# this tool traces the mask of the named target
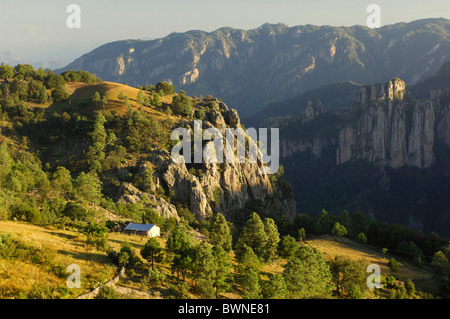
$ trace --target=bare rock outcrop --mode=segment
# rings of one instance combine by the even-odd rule
[[[436,137],[450,147],[450,88],[442,89],[431,91],[430,98],[434,106],[439,106],[436,111],[436,119],[437,117],[436,126]]]
[[[395,78],[383,84],[378,84],[370,86],[365,86],[360,88],[355,91],[354,99],[355,103],[366,103],[380,101],[387,101],[402,100],[405,95],[405,90],[406,86],[404,81],[398,78]]]
[[[271,127],[299,127],[310,133],[287,138],[282,138],[280,142],[280,153],[283,159],[299,153],[311,152],[317,159],[321,157],[325,149],[335,151],[337,165],[353,160],[364,160],[393,168],[399,168],[405,166],[424,168],[432,167],[436,160],[434,147],[438,139],[450,147],[450,89],[440,89],[431,92],[428,99],[416,99],[407,92],[404,80],[396,78],[382,84],[361,87],[355,90],[353,107],[340,114],[333,111],[325,111],[321,105],[320,101],[309,101],[307,107],[297,116],[271,118],[265,123]],[[313,123],[323,114],[328,116],[333,112],[337,115],[328,122]],[[318,131],[323,130],[326,125],[329,133],[325,136]],[[314,124],[308,129],[310,123]]]
[[[167,218],[173,218],[179,221],[178,213],[175,206],[169,203],[164,199],[156,196],[152,194],[143,192],[136,188],[133,184],[124,182],[121,186],[119,190],[118,198],[118,202],[125,203],[123,204],[130,203],[135,204],[141,201],[145,195],[150,203],[149,207],[155,211],[161,216]]]
[[[267,203],[267,209],[275,215],[284,215],[290,219],[294,218],[296,213],[295,202],[292,196],[286,196],[271,182],[263,164],[259,161],[254,162],[247,160],[243,162],[226,162],[226,153],[236,151],[237,141],[234,146],[234,150],[224,141],[222,161],[216,162],[211,160],[217,156],[213,141],[203,140],[202,161],[198,163],[186,163],[181,155],[173,156],[169,151],[161,149],[154,149],[135,169],[139,175],[146,163],[150,163],[155,168],[154,177],[158,188],[163,188],[169,196],[177,202],[186,203],[197,219],[206,219],[214,212],[220,212],[229,216],[243,208],[252,200],[258,200]],[[213,100],[208,103],[208,110],[199,128],[199,122],[186,120],[181,126],[190,129],[192,134],[195,130],[214,128],[226,136],[226,129],[240,127],[240,118],[235,109],[229,109],[223,102]],[[119,196],[120,201],[134,203],[141,201],[145,193],[160,208],[152,207],[159,213],[165,216],[173,216],[176,210],[173,204],[168,203],[162,198],[142,192],[129,183],[122,183]],[[246,141],[252,145],[257,145],[248,135]],[[261,158],[261,151],[257,151]],[[127,175],[126,171],[121,175]]]
[[[407,165],[422,168],[430,167],[436,159],[433,150],[435,138],[435,129],[436,109],[431,100],[422,100],[406,99],[405,83],[399,79],[394,79],[384,84],[360,88],[355,93],[353,114],[356,121],[342,128],[339,133],[337,141],[336,162],[340,164],[352,159],[363,159],[372,162],[378,162],[396,168]]]

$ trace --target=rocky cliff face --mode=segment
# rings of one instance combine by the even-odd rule
[[[298,212],[314,215],[325,209],[332,214],[341,214],[344,209],[350,212],[359,211],[382,222],[402,224],[428,232],[434,231],[446,236],[450,234],[448,193],[450,189],[450,62],[446,62],[435,75],[411,87],[403,79],[395,78],[382,84],[349,86],[352,90],[328,90],[325,86],[319,93],[279,102],[280,108],[287,106],[288,112],[267,112],[264,117],[255,119],[256,126],[280,128],[280,162],[284,167],[287,181],[292,185]],[[337,107],[331,106],[333,99],[345,101]],[[325,108],[316,100],[323,96]]]
[[[342,128],[339,133],[336,154],[336,163],[340,164],[352,159],[362,159],[396,168],[407,165],[422,168],[430,167],[435,159],[434,151],[436,111],[440,110],[439,106],[433,104],[431,100],[419,100],[405,99],[405,83],[399,79],[394,79],[384,84],[361,88],[355,92],[355,104],[352,112],[357,121]]]
[[[325,112],[324,108],[319,100],[314,101],[308,101],[307,105],[303,111],[297,116],[288,116],[290,117],[281,116],[267,119],[261,122],[261,125],[265,127],[282,127],[282,134],[280,142],[280,154],[282,158],[286,158],[298,153],[311,151],[314,156],[318,158],[322,155],[323,149],[331,145],[335,145],[335,138],[325,138],[319,134],[315,135],[303,136],[302,138],[298,138],[298,136],[293,136],[285,137],[287,136],[286,132],[290,130],[290,126],[299,127],[307,127],[321,115]]]
[[[292,194],[284,194],[278,186],[270,181],[269,175],[265,174],[260,163],[252,163],[247,161],[243,163],[211,163],[203,158],[202,163],[192,164],[177,160],[172,157],[171,153],[165,150],[157,149],[152,152],[134,169],[139,173],[144,162],[151,163],[155,168],[155,186],[161,186],[170,192],[173,200],[188,204],[190,211],[199,219],[206,219],[214,212],[220,212],[226,216],[231,216],[256,199],[265,203],[265,212],[258,212],[280,217],[285,216],[290,219],[294,218],[296,214],[295,202]],[[202,123],[202,130],[214,127],[220,130],[225,138],[226,128],[236,128],[241,126],[239,116],[235,109],[230,109],[223,103],[214,100],[210,105],[210,111],[206,113]],[[143,197],[144,193],[124,182],[118,194],[119,201],[132,202],[139,202]],[[150,195],[150,201],[155,202],[159,215],[178,217],[175,206],[164,199]],[[196,123],[192,121],[186,121],[179,126],[193,130]],[[204,151],[210,145],[211,141],[203,144]],[[224,147],[224,159],[226,149]]]
[[[325,147],[332,147],[335,151],[336,156],[335,165],[354,160],[363,160],[392,168],[399,168],[405,166],[424,168],[431,167],[437,158],[433,149],[437,138],[450,147],[449,128],[450,119],[449,106],[449,89],[436,90],[431,92],[430,98],[417,100],[408,93],[404,81],[397,78],[385,83],[362,87],[357,89],[354,94],[354,105],[346,115],[340,115],[322,124],[328,126],[330,134],[320,134],[318,130],[287,138],[285,133],[282,137],[281,146],[281,155],[286,158],[300,152],[311,151],[316,157],[320,157]],[[280,117],[264,120],[267,125],[286,127],[285,131],[294,126],[301,127],[310,126],[315,129],[311,123],[318,122],[320,115],[327,114],[316,103],[310,102],[300,116]]]
[[[428,97],[417,99],[408,90],[403,80],[396,78],[385,83],[361,87],[355,89],[353,105],[347,108],[318,111],[317,103],[309,103],[301,115],[271,118],[264,121],[270,126],[280,127],[281,161],[284,167],[288,181],[292,184],[299,211],[314,214],[324,208],[339,215],[343,210],[354,211],[358,210],[383,222],[402,224],[427,231],[436,231],[448,235],[450,227],[447,222],[449,214],[447,195],[450,183],[450,88],[429,91]]]
[[[450,148],[450,88],[446,89],[442,89],[431,91],[430,96],[431,101],[433,105],[439,106],[436,110],[436,118],[438,118],[436,125],[436,137],[445,143]]]

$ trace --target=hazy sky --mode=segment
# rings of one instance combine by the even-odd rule
[[[46,55],[51,51],[63,50],[61,54],[77,56],[107,42],[124,39],[153,38],[163,37],[173,32],[181,32],[196,29],[212,31],[224,26],[246,29],[255,28],[265,23],[284,23],[290,26],[307,24],[324,25],[364,25],[370,13],[366,12],[367,5],[374,3],[381,7],[381,21],[382,25],[425,18],[450,18],[450,0],[348,0],[344,1],[332,0],[239,0],[130,0],[126,1],[120,0],[0,0],[0,52],[6,49],[12,49],[24,56]],[[66,13],[66,7],[71,4],[78,4],[81,9],[81,29],[69,29],[66,25],[66,20],[70,13]]]

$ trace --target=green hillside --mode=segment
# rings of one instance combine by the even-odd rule
[[[170,159],[170,151],[175,142],[170,133],[177,127],[189,127],[194,119],[204,120],[207,125],[223,128],[240,126],[240,118],[220,100],[212,97],[191,97],[165,81],[134,88],[123,84],[102,81],[89,73],[69,71],[61,75],[24,65],[14,67],[0,66],[0,106],[0,298],[74,298],[110,280],[123,268],[126,272],[112,287],[100,289],[99,298],[229,298],[244,299],[275,298],[290,299],[313,298],[422,298],[447,296],[448,241],[405,228],[381,224],[355,211],[336,216],[323,211],[316,217],[289,215],[294,209],[291,185],[285,180],[283,168],[271,176],[261,176],[259,165],[218,163],[212,166],[201,163],[174,164]],[[387,274],[386,259],[373,256],[383,269],[382,278],[383,288],[371,291],[367,286],[367,262],[358,258],[360,248],[355,243],[371,245],[377,255],[382,248],[388,249],[399,262],[399,269],[391,265],[392,271]],[[161,227],[162,238],[152,239],[118,233],[124,222],[154,223]],[[321,235],[334,235],[338,243],[344,238],[349,245],[335,255],[344,256],[333,260],[330,253],[315,240]],[[81,268],[81,289],[67,287],[67,267],[74,264]]]

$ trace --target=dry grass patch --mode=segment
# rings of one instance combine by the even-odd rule
[[[0,293],[3,288],[3,297],[17,297],[18,292],[27,295],[33,288],[33,284],[63,290],[67,287],[66,282],[70,273],[66,273],[67,267],[72,264],[79,265],[81,272],[81,289],[70,289],[62,296],[56,295],[56,297],[74,297],[78,295],[89,291],[94,287],[109,280],[115,275],[117,268],[110,261],[106,253],[95,250],[85,246],[85,236],[75,231],[61,230],[15,222],[0,222],[0,235],[9,235],[15,240],[27,246],[41,249],[46,255],[48,259],[44,265],[37,265],[27,259],[0,259],[0,269],[3,273],[0,283]],[[6,290],[12,293],[5,294]]]
[[[435,286],[433,282],[431,273],[410,265],[400,260],[397,256],[385,255],[380,251],[358,243],[346,238],[337,238],[333,236],[322,236],[305,242],[321,251],[327,260],[331,260],[338,256],[344,256],[352,260],[363,260],[367,266],[371,264],[376,264],[380,266],[382,276],[387,276],[392,274],[388,266],[389,259],[392,257],[398,261],[399,265],[399,270],[396,275],[401,280],[411,279],[416,284],[416,288],[430,291],[430,288]]]

